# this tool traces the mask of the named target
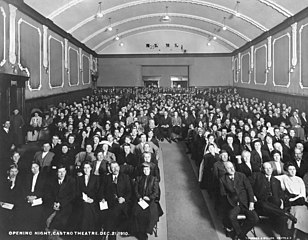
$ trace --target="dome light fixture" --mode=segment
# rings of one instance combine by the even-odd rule
[[[235,7],[234,11],[235,9],[235,16],[238,17],[241,15],[239,11],[239,7],[240,1],[237,1]]]
[[[108,31],[112,31],[113,29],[111,25],[111,17],[109,17],[109,25],[107,29]]]
[[[222,30],[225,31],[227,30],[226,23],[226,17],[224,17],[222,24],[223,25]]]
[[[160,21],[164,23],[167,23],[171,21],[171,19],[168,12],[168,6],[166,6],[166,11],[165,15],[161,17]]]
[[[101,6],[102,2],[97,3],[99,4],[98,7],[98,9],[96,15],[97,18],[102,18],[104,15],[102,11],[102,7]]]
[[[114,39],[115,39],[117,42],[120,38],[118,34],[118,29],[116,29],[116,35]]]

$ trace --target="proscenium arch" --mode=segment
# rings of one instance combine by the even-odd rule
[[[197,20],[213,24],[219,27],[223,27],[223,24],[219,22],[209,19],[193,15],[186,14],[170,13],[169,12],[169,16],[174,17],[187,18],[195,20]],[[142,15],[126,19],[111,24],[112,27],[116,27],[124,23],[141,20],[147,18],[152,18],[161,17],[161,13],[154,13],[156,14],[152,14]],[[85,39],[81,40],[81,42],[86,44],[86,42],[87,42],[101,33],[105,32],[108,26],[105,26],[107,27],[101,29],[86,37]],[[227,31],[229,31],[241,38],[247,42],[251,41],[252,40],[245,35],[232,28],[227,28],[226,32]]]
[[[135,1],[119,5],[108,9],[104,11],[103,12],[104,15],[112,13],[123,9],[143,4],[157,3],[162,2],[184,3],[188,3],[198,5],[209,7],[234,15],[236,14],[236,11],[232,9],[216,4],[200,0],[150,0],[152,1],[146,0],[138,0],[140,1]],[[256,21],[245,15],[241,14],[238,17],[254,26],[255,27],[264,32],[269,30],[266,27]],[[84,20],[77,24],[73,27],[66,31],[69,33],[72,33],[87,23],[91,21],[96,19],[95,15],[92,15],[92,16]],[[79,2],[83,1],[79,0]]]
[[[215,35],[214,35],[210,32],[202,29],[189,26],[185,25],[169,24],[154,24],[156,25],[141,26],[143,27],[134,28],[126,31],[121,34],[122,37],[134,35],[133,33],[142,30],[153,29],[158,28],[162,29],[164,28],[171,29],[169,28],[179,29],[183,29],[187,32],[191,32],[189,30],[201,33],[199,35],[203,37],[205,36],[208,38],[209,35],[218,37],[217,38],[217,40],[219,40],[223,42],[227,45],[233,48],[231,49],[234,50],[238,48],[238,46],[223,38],[219,36]],[[105,45],[109,42],[114,40],[114,36],[112,36],[94,47],[93,48],[94,51],[100,51],[98,49]]]

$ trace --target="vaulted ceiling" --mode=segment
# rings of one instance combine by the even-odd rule
[[[99,54],[122,53],[174,53],[185,52],[189,53],[202,52],[231,52],[294,15],[308,6],[308,0],[243,0],[239,1],[233,0],[43,0],[24,0],[24,2],[44,16],[48,18],[90,48]],[[160,21],[167,11],[172,21],[166,22]],[[101,1],[102,19],[96,16]],[[117,34],[120,38],[117,42],[115,39]],[[112,31],[107,30],[111,24]]]

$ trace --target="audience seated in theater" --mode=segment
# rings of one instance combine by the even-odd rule
[[[85,151],[82,151],[78,153],[75,157],[75,163],[76,167],[80,167],[84,161],[88,161],[92,162],[96,160],[96,158],[94,154],[94,152],[92,152],[92,146],[89,142],[87,145],[86,143],[86,147]]]
[[[262,215],[268,216],[274,220],[278,225],[278,229],[281,236],[287,236],[288,233],[285,230],[285,224],[287,219],[289,219],[296,224],[297,219],[284,208],[284,202],[286,198],[281,187],[280,181],[272,175],[272,167],[270,163],[264,162],[262,172],[259,172],[253,175],[252,184],[256,199],[256,212]]]
[[[148,239],[147,234],[152,234],[154,226],[157,224],[160,215],[157,200],[159,197],[159,183],[156,177],[155,177],[150,174],[151,168],[148,163],[143,163],[143,175],[138,177],[137,177],[136,181],[134,185],[134,191],[136,198],[134,204],[133,202],[132,215],[131,232],[140,240],[144,240]],[[149,206],[145,209],[140,206],[139,203],[145,201]]]
[[[245,150],[244,150],[241,155],[241,159],[238,161],[239,163],[237,167],[238,172],[244,173],[246,177],[250,180],[250,179],[253,174],[253,173],[261,171],[260,170],[260,168],[257,162],[251,161],[251,154],[249,151]]]
[[[76,190],[75,192],[76,186],[75,179],[67,175],[67,172],[65,166],[60,164],[57,168],[56,176],[52,176],[48,183],[46,198],[46,214],[48,217],[46,222],[46,226],[48,230],[53,231],[66,231],[70,228],[69,223],[69,219],[72,213],[73,209],[73,201],[76,195]]]
[[[235,171],[234,166],[232,162],[225,162],[224,165],[226,169],[226,174],[220,178],[220,188],[221,196],[223,199],[224,215],[223,222],[225,228],[233,228],[234,234],[234,239],[245,239],[248,232],[255,226],[258,221],[258,216],[254,209],[254,195],[252,187],[248,179],[244,174]],[[241,213],[247,216],[242,225],[238,221],[237,216]]]
[[[308,159],[304,157],[303,151],[299,148],[295,148],[294,151],[294,155],[292,157],[291,163],[293,163],[296,169],[296,176],[303,178],[304,176],[308,171]]]
[[[286,171],[284,169],[284,164],[281,160],[281,152],[277,150],[273,150],[271,154],[273,160],[269,162],[271,164],[273,172],[272,173],[273,176],[280,175],[282,175],[286,173]]]
[[[50,151],[51,147],[49,142],[45,142],[44,144],[43,142],[43,150],[41,151],[36,152],[34,156],[34,161],[38,162],[40,165],[43,174],[48,173],[51,171],[52,160],[53,161],[55,155],[54,153]]]
[[[105,231],[113,232],[120,231],[127,231],[127,225],[123,223],[128,222],[128,208],[131,200],[132,192],[130,181],[128,176],[120,172],[120,165],[116,162],[111,162],[110,164],[111,174],[107,175],[100,187],[99,194],[99,201],[103,202],[107,201],[108,206],[107,210],[102,211],[105,218],[103,222],[103,227]],[[116,239],[116,235],[110,235],[108,239]]]
[[[262,150],[262,144],[260,139],[255,139],[253,142],[253,146],[254,150],[251,153],[251,162],[255,164],[260,170],[264,162],[267,162],[271,160],[271,158],[268,152],[264,150]]]
[[[286,207],[291,207],[290,212],[297,220],[296,224],[289,220],[288,223],[288,228],[290,229],[294,228],[293,239],[296,239],[297,229],[307,234],[308,232],[308,208],[305,185],[303,179],[297,176],[296,175],[296,169],[294,164],[290,163],[286,165],[287,173],[283,175],[276,177],[281,181],[281,186],[287,196],[287,199],[285,203]]]
[[[303,128],[302,127],[302,123],[300,117],[298,115],[298,110],[294,110],[296,111],[293,111],[293,115],[289,118],[291,125],[291,126],[295,132],[296,137],[300,138],[300,140],[305,140],[305,133]]]

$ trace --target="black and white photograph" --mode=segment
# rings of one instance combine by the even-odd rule
[[[308,115],[308,0],[0,0],[0,240],[297,240],[308,240]]]

